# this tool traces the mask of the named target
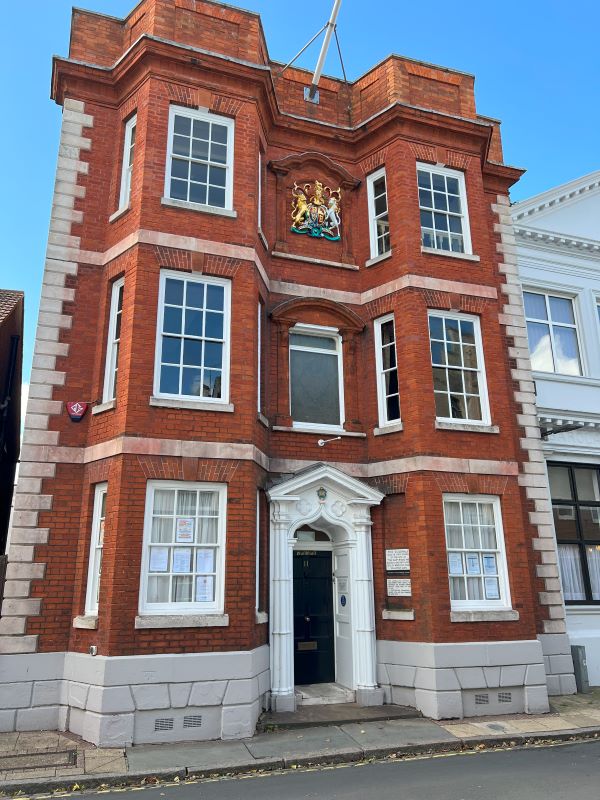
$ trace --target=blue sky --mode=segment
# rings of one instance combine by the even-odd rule
[[[366,3],[362,0],[343,0],[338,27],[347,74],[353,80],[391,52],[475,73],[478,112],[502,119],[505,161],[529,169],[511,196],[517,201],[600,168],[598,133],[600,126],[600,61],[597,54],[600,5],[596,0],[579,0],[571,5],[558,0],[505,0],[501,3],[486,3],[481,0],[429,0],[428,4],[393,0]],[[0,91],[4,120],[0,130],[4,190],[0,195],[3,244],[0,257],[0,287],[26,291],[25,382],[30,368],[54,178],[61,110],[49,99],[52,54],[68,55],[71,3],[66,0],[35,0],[5,3],[0,38]],[[319,3],[293,3],[269,0],[238,0],[238,5],[261,13],[271,57],[286,62],[312,37],[330,14],[330,0]],[[79,0],[79,6],[122,18],[134,7],[134,0]],[[298,64],[313,69],[320,44],[315,42]],[[341,75],[335,47],[331,48],[325,72]]]

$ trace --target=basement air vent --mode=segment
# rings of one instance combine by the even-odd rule
[[[501,703],[511,703],[512,701],[512,693],[510,692],[498,692],[498,702]]]
[[[173,730],[174,726],[174,718],[156,718],[154,724],[154,731],[164,731]]]
[[[478,705],[485,705],[489,704],[489,694],[487,693],[482,693],[478,694],[475,694],[475,704]]]
[[[202,715],[185,715],[183,721],[183,728],[194,728],[201,727],[202,723]]]

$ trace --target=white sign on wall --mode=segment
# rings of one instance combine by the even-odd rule
[[[399,549],[386,549],[386,571],[409,571],[410,567],[409,548],[401,548]]]
[[[398,596],[411,596],[412,592],[411,583],[411,579],[407,578],[387,578],[387,595],[391,597]]]

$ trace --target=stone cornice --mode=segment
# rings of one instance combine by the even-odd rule
[[[515,224],[529,217],[574,200],[592,191],[600,190],[600,171],[596,171],[579,179],[566,183],[530,198],[514,204],[511,209],[511,215]]]
[[[530,244],[535,245],[555,246],[556,247],[579,251],[595,257],[600,257],[600,240],[594,240],[581,237],[576,237],[558,232],[548,231],[530,226],[520,225],[516,220],[514,226],[515,234],[517,238]]]

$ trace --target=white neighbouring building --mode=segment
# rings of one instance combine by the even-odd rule
[[[522,285],[538,410],[552,498],[561,576],[567,611],[567,627],[571,643],[585,646],[590,685],[600,685],[600,174],[600,170],[516,204],[511,209],[515,228],[519,269]]]

